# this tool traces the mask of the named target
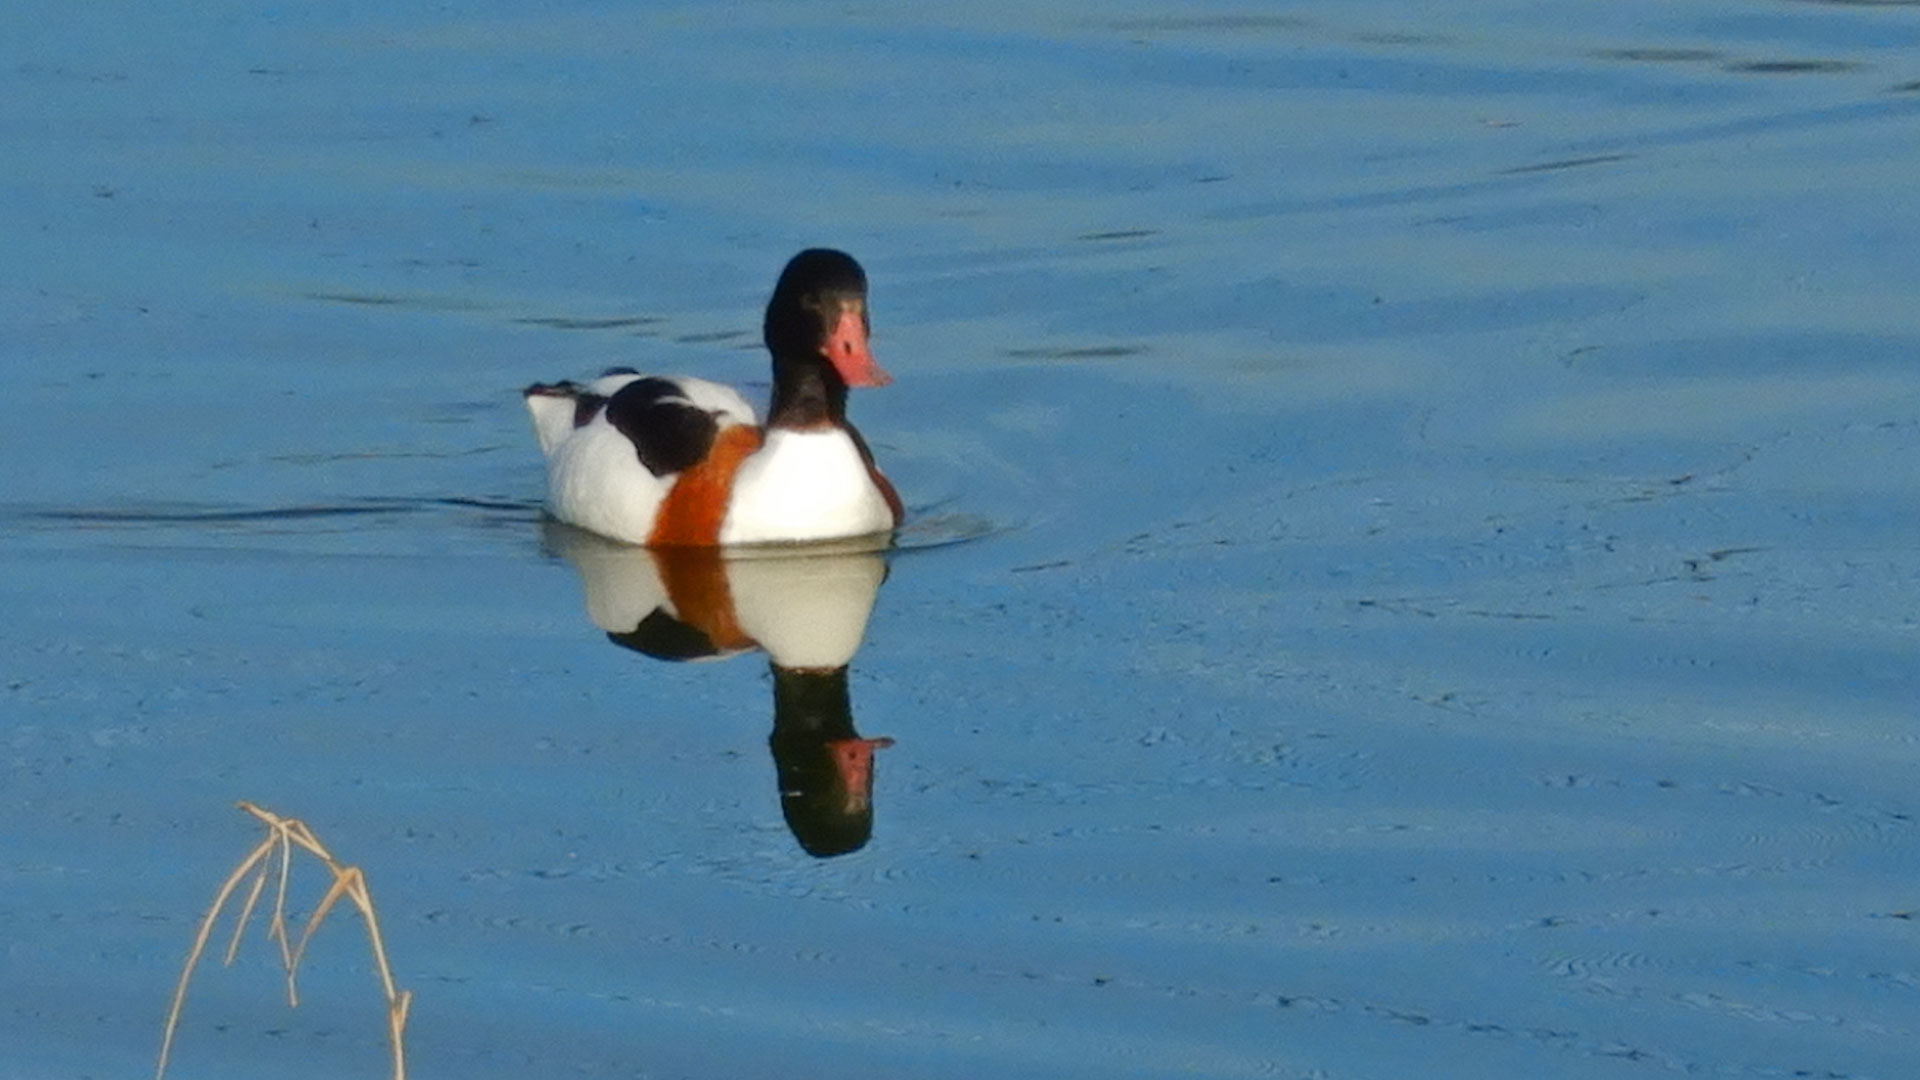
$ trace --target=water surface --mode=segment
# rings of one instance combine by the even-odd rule
[[[417,1076],[1453,1077],[1906,1076],[1920,1047],[1914,775],[1920,596],[1920,219],[1914,191],[1920,14],[1909,4],[1710,0],[1687,4],[976,4],[957,10],[830,4],[334,9],[27,6],[2,46],[0,349],[9,360],[0,485],[0,762],[0,1075],[127,1076],[150,1070],[177,969],[216,885],[255,839],[239,798],[303,818],[373,885],[397,978],[416,993],[408,1050]],[[771,743],[780,678],[762,652],[671,664],[623,647],[538,510],[543,479],[516,388],[621,362],[760,386],[759,305],[786,256],[819,242],[855,251],[873,277],[877,354],[900,380],[852,409],[914,513],[846,672],[848,714],[874,751],[871,836],[851,854],[816,859],[788,829]],[[385,1028],[363,941],[349,916],[320,931],[290,1012],[264,938],[194,985],[171,1075],[380,1076]]]

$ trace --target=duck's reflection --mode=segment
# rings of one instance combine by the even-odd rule
[[[887,565],[871,545],[808,546],[805,553],[723,553],[715,548],[647,549],[618,544],[560,523],[546,524],[545,543],[572,564],[581,577],[590,618],[615,643],[657,659],[675,661],[722,658],[760,649],[769,656],[773,682],[773,729],[770,737],[783,815],[797,842],[810,854],[824,859],[864,847],[872,833],[873,756],[892,740],[862,738],[854,728],[848,688],[848,667],[862,640]]]

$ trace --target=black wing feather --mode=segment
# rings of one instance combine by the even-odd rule
[[[688,402],[679,387],[670,380],[655,377],[636,380],[623,386],[607,400],[605,414],[608,420],[634,444],[640,462],[656,477],[681,472],[703,460],[711,450],[719,427],[714,415]]]

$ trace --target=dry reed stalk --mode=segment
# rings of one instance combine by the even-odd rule
[[[244,800],[236,805],[266,825],[267,834],[224,881],[202,921],[175,990],[164,1033],[155,1080],[163,1080],[190,978],[205,950],[217,920],[236,888],[250,873],[254,876],[224,956],[224,964],[231,965],[242,935],[271,876],[278,875],[268,933],[280,947],[290,1006],[298,1007],[297,969],[314,932],[343,896],[362,914],[387,1005],[394,1080],[405,1080],[404,1032],[412,993],[395,987],[371,897],[361,870],[340,864],[325,848],[302,821],[277,815]],[[295,846],[318,858],[332,874],[332,884],[309,918],[297,943],[288,936],[285,916],[288,883]],[[277,863],[269,857],[278,852]]]

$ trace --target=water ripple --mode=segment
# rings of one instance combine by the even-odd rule
[[[0,510],[0,520],[10,516],[38,531],[89,530],[132,530],[186,526],[254,525],[339,518],[390,517],[455,509],[507,515],[519,520],[540,514],[540,503],[502,498],[456,497],[403,498],[399,497],[370,497],[339,502],[271,507],[243,507],[171,503],[140,506],[45,508],[15,508],[11,512]]]

